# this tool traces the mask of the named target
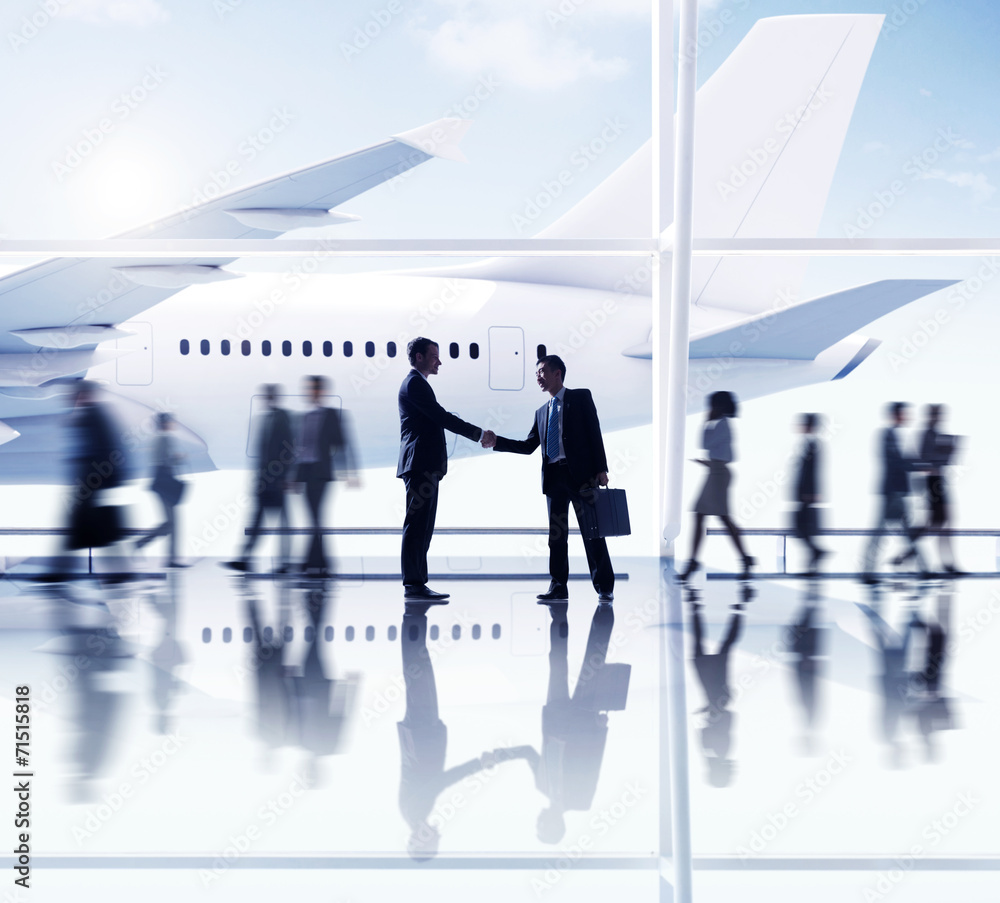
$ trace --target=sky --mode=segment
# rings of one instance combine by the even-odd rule
[[[99,238],[159,217],[188,204],[234,162],[233,188],[364,146],[448,114],[474,120],[463,144],[467,165],[433,160],[405,179],[356,198],[342,208],[363,218],[335,234],[347,237],[523,237],[546,226],[599,184],[650,136],[650,7],[644,0],[382,0],[336,3],[301,0],[280,5],[254,0],[10,0],[0,13],[0,54],[5,138],[0,147],[0,237],[29,239]],[[841,239],[879,192],[902,182],[893,204],[866,229],[866,237],[988,237],[996,235],[1000,149],[996,108],[1000,11],[987,1],[945,4],[939,0],[715,0],[700,3],[699,80],[704,81],[761,17],[794,13],[880,13],[888,16],[860,95],[829,196],[819,235]],[[884,346],[848,380],[749,403],[739,424],[741,492],[749,498],[780,469],[795,440],[774,444],[798,410],[820,410],[844,425],[831,439],[830,484],[847,503],[836,513],[839,524],[867,522],[875,468],[870,442],[886,400],[941,401],[951,406],[953,430],[969,435],[964,520],[991,524],[996,500],[990,451],[1000,440],[991,418],[998,291],[989,259],[839,259],[813,261],[804,287],[805,297],[879,278],[895,277],[982,278],[961,305],[943,293],[910,305],[866,329]],[[517,224],[525,202],[611,119],[624,123],[619,137],[525,230]],[[756,524],[780,521],[783,492],[776,492],[746,518]],[[649,427],[613,440],[638,449],[648,447]],[[929,164],[914,163],[943,133],[951,136]],[[926,325],[942,309],[949,317],[939,330]],[[699,427],[691,420],[692,453]]]

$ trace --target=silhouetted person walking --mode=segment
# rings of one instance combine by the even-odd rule
[[[896,402],[889,405],[887,409],[889,424],[882,432],[880,440],[880,450],[882,462],[882,474],[880,484],[882,499],[879,517],[865,551],[863,568],[862,581],[871,586],[879,581],[874,574],[881,542],[892,524],[898,525],[907,542],[906,550],[893,560],[893,565],[900,565],[912,558],[916,559],[919,570],[925,574],[926,569],[921,553],[915,543],[916,534],[911,525],[908,497],[910,489],[909,474],[915,467],[915,462],[903,453],[898,432],[907,422],[908,411],[906,403]]]
[[[795,485],[795,499],[798,506],[795,513],[795,534],[806,546],[810,553],[809,572],[815,574],[821,559],[829,553],[816,545],[815,538],[819,533],[818,510],[816,506],[821,496],[820,482],[821,464],[821,451],[816,433],[819,423],[819,415],[812,413],[801,415],[800,428],[804,438],[799,457]]]
[[[329,574],[323,543],[322,507],[328,484],[337,476],[334,463],[335,456],[340,455],[345,462],[349,485],[357,485],[354,450],[340,412],[322,405],[328,386],[325,376],[307,376],[304,383],[313,407],[301,420],[297,458],[296,482],[304,483],[304,490],[311,523],[311,538],[308,552],[302,567],[306,573],[322,577]]]
[[[704,532],[704,519],[713,514],[721,520],[742,560],[744,577],[748,577],[755,560],[745,552],[740,532],[730,516],[728,496],[731,477],[729,467],[734,457],[730,418],[738,416],[736,397],[728,391],[717,391],[708,397],[709,409],[703,433],[702,445],[708,454],[708,459],[695,459],[709,468],[709,473],[694,507],[695,516],[690,560],[680,579],[686,581],[700,566],[698,555]]]
[[[952,509],[944,473],[945,468],[952,462],[957,446],[957,437],[941,433],[939,429],[944,413],[944,406],[939,404],[927,405],[927,420],[921,436],[919,456],[921,465],[926,471],[925,476],[928,512],[927,521],[915,536],[936,532],[938,536],[939,552],[944,572],[954,577],[963,573],[956,565],[951,536]]]
[[[250,557],[260,535],[265,514],[277,515],[280,530],[287,531],[288,525],[286,490],[292,476],[295,460],[295,449],[291,420],[287,411],[278,405],[279,386],[270,384],[263,387],[268,411],[259,418],[256,449],[258,462],[254,478],[255,510],[240,558],[226,563],[227,567],[241,571],[251,570]],[[279,573],[286,572],[290,559],[290,535],[282,531],[279,543]]]
[[[170,413],[162,412],[157,415],[158,432],[153,449],[153,460],[154,472],[151,489],[158,497],[164,512],[164,521],[136,541],[135,546],[136,551],[140,551],[150,542],[159,537],[168,537],[169,555],[167,567],[181,567],[177,552],[177,531],[175,509],[183,495],[185,484],[175,476],[175,468],[184,458],[178,451],[171,435],[174,421]]]

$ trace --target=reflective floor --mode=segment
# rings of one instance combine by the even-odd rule
[[[31,890],[11,899],[131,899],[204,898],[254,900],[289,895],[321,900],[438,899],[535,900],[674,899],[674,882],[691,866],[695,900],[870,900],[939,901],[946,888],[966,901],[1000,900],[1000,789],[992,759],[1000,732],[1000,695],[995,677],[1000,645],[1000,578],[919,583],[904,577],[871,589],[849,580],[759,579],[749,583],[703,576],[682,589],[655,559],[619,560],[614,606],[599,606],[587,580],[571,581],[569,605],[538,605],[538,580],[444,578],[432,584],[453,594],[448,606],[407,606],[396,581],[357,577],[324,581],[233,575],[211,561],[114,584],[88,578],[47,586],[30,579],[31,561],[8,573],[0,586],[1,686],[12,713],[16,686],[30,686],[31,734],[27,769],[30,777]]]

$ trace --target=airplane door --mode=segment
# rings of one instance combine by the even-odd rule
[[[513,391],[521,390],[524,386],[524,343],[523,330],[519,327],[489,327],[489,383],[491,389]]]
[[[118,384],[134,386],[149,385],[152,380],[152,337],[151,324],[131,322],[126,327],[135,334],[116,340],[116,350],[128,352],[116,360],[116,379]]]

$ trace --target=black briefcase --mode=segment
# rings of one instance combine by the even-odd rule
[[[592,502],[581,505],[583,517],[580,527],[583,538],[592,539],[616,536],[630,535],[631,531],[625,491],[621,489],[599,488],[592,493]]]

